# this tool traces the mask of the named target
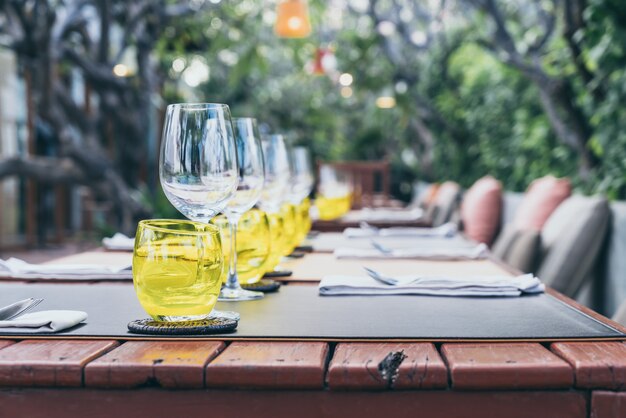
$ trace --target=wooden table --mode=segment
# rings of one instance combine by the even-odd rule
[[[395,417],[491,416],[498,417],[626,417],[626,342],[494,343],[384,343],[280,342],[167,341],[63,340],[31,340],[0,341],[0,417],[179,417],[209,416],[222,417]],[[389,353],[403,351],[407,358],[398,366],[395,382],[382,376],[378,367]],[[504,267],[488,261],[466,262],[462,268],[497,275]],[[302,273],[332,256],[313,254],[301,261]],[[414,262],[422,269],[434,268],[432,262]],[[462,267],[453,263],[438,263],[440,269]],[[610,321],[588,311],[599,320]]]

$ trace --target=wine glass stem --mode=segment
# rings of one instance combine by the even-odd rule
[[[239,217],[233,216],[228,219],[229,223],[230,235],[230,249],[229,268],[229,272],[227,281],[226,286],[229,289],[239,289],[240,285],[238,281],[237,270],[237,251],[236,244],[238,223]]]

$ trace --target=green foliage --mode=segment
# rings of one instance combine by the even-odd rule
[[[278,39],[273,33],[267,4],[263,2],[224,2],[218,7],[176,23],[159,45],[159,59],[170,77],[165,89],[165,101],[198,100],[229,103],[235,116],[251,115],[261,121],[266,131],[285,133],[294,143],[310,145],[316,160],[387,159],[392,162],[394,190],[405,197],[413,180],[420,179],[438,181],[453,179],[467,187],[483,175],[490,174],[501,180],[507,189],[521,191],[535,178],[548,174],[571,177],[585,192],[603,192],[614,198],[626,198],[626,111],[622,103],[626,103],[626,22],[626,8],[620,0],[590,0],[585,11],[585,28],[577,35],[586,67],[596,74],[590,83],[581,81],[557,21],[557,33],[551,37],[541,58],[543,70],[553,77],[568,80],[575,90],[576,105],[582,108],[592,130],[589,148],[599,161],[590,178],[584,181],[578,177],[578,154],[557,139],[540,101],[537,86],[517,70],[507,65],[478,41],[482,29],[489,26],[489,18],[480,13],[466,14],[445,28],[446,42],[437,42],[418,51],[407,46],[401,52],[415,55],[402,70],[416,78],[404,88],[398,88],[399,69],[384,55],[384,43],[366,12],[345,11],[341,30],[330,30],[324,19],[326,1],[311,1],[311,12],[316,34],[307,39],[295,40]],[[509,28],[520,48],[528,47],[541,34],[538,16],[527,12],[523,1],[499,1],[508,17]],[[210,70],[209,79],[196,88],[186,86],[181,73],[171,69],[174,58],[184,58],[188,65],[192,56],[201,56]],[[312,75],[306,70],[318,47],[334,48],[337,60],[337,75]],[[424,145],[417,141],[412,121],[420,114],[435,138],[433,168],[423,166]],[[345,71],[354,77],[350,97],[343,97],[336,77]],[[398,105],[392,109],[378,109],[374,103],[379,95],[394,95]],[[417,103],[417,98],[425,100],[436,118]],[[599,101],[594,91],[603,88],[607,96]],[[548,1],[546,11],[554,12]]]

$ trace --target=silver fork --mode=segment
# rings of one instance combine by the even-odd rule
[[[371,243],[374,248],[384,254],[388,254],[388,255],[393,253],[393,249],[390,248],[374,240],[372,240]]]
[[[377,272],[376,271],[366,267],[363,267],[366,271],[370,277],[383,284],[388,285],[394,286],[398,284],[397,280],[390,277],[386,277]]]
[[[40,298],[29,298],[24,300],[11,304],[0,309],[0,320],[9,320],[14,319],[28,312],[34,308],[44,300]]]
[[[367,222],[366,221],[362,221],[358,223],[360,228],[365,230],[369,230],[373,232],[378,233],[379,232],[379,228],[376,227],[371,225]]]

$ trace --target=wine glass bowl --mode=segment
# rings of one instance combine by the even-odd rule
[[[160,181],[166,196],[173,206],[189,219],[205,223],[218,213],[222,211],[234,196],[239,181],[237,173],[237,163],[233,130],[228,106],[222,104],[200,103],[198,104],[172,104],[167,107],[163,131],[160,158]]]
[[[308,198],[314,186],[315,180],[308,148],[301,146],[295,146],[290,149],[291,174],[291,186],[290,201],[295,207],[296,230],[293,241],[294,247],[301,244],[310,230],[312,224],[309,212],[310,208],[310,202]]]
[[[288,152],[282,135],[270,135],[262,141],[265,172],[265,182],[259,203],[261,209],[271,214],[279,212],[284,199],[289,192],[289,184],[290,172]]]
[[[315,179],[312,168],[310,156],[308,149],[303,146],[295,146],[290,149],[291,177],[291,190],[290,197],[293,204],[298,205],[306,198],[308,197],[312,190],[314,185]]]

